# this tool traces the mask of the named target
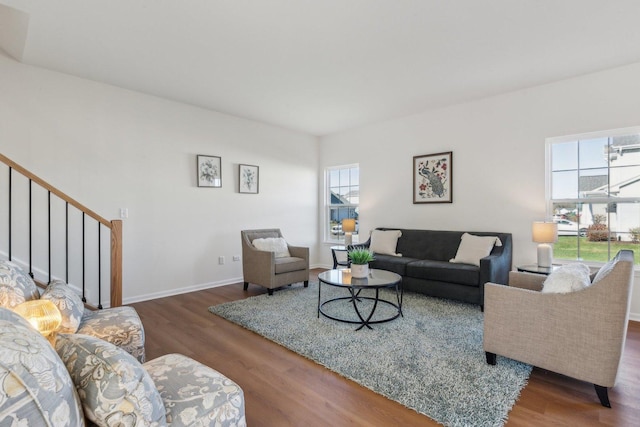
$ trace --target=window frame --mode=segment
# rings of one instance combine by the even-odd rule
[[[553,168],[552,145],[571,142],[577,142],[601,138],[612,138],[636,134],[640,134],[640,126],[623,128],[557,137],[546,138],[545,143],[545,192],[546,216],[550,219],[554,217],[554,204],[575,204],[577,209],[581,209],[584,203],[595,205],[602,204],[607,206],[607,224],[610,224],[611,205],[615,204],[616,208],[619,203],[640,203],[640,197],[615,197],[608,193],[611,188],[611,161],[607,160],[606,170],[607,174],[607,196],[582,197],[579,190],[575,198],[553,198]],[[579,232],[576,236],[577,241],[576,258],[571,259],[554,257],[554,261],[569,262],[580,261],[591,265],[598,266],[604,263],[600,261],[585,260],[581,257]],[[611,239],[612,233],[618,233],[608,226],[609,237],[607,241],[607,251],[609,260],[616,255],[611,253]],[[577,171],[600,168],[588,168],[580,169],[580,163],[578,159]],[[576,154],[580,159],[580,150]]]
[[[357,212],[357,216],[359,219],[359,195],[358,198],[358,203],[336,204],[331,204],[331,188],[330,181],[332,171],[349,170],[355,168],[358,170],[358,184],[354,186],[350,183],[347,187],[358,187],[358,193],[360,186],[360,168],[359,163],[353,163],[341,165],[325,167],[324,186],[324,200],[323,219],[322,223],[323,231],[322,233],[324,242],[332,244],[343,245],[345,244],[344,234],[334,237],[331,233],[331,209],[338,207],[343,208],[353,209]],[[357,233],[353,233],[354,237],[358,235]]]

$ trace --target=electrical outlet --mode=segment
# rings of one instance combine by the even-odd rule
[[[240,257],[239,255],[235,255],[234,257],[233,255],[233,261],[240,261]]]
[[[218,260],[219,264],[220,265],[226,264],[225,263],[225,257],[223,256],[219,256]]]
[[[121,219],[125,219],[128,218],[128,208],[120,208],[120,217]]]

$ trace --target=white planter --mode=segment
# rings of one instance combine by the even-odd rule
[[[351,264],[351,276],[354,278],[365,278],[368,276],[369,272],[369,265],[367,264],[362,265],[358,264]]]

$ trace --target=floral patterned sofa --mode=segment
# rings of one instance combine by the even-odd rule
[[[63,323],[53,346],[24,319],[9,309],[22,301],[40,297],[34,283],[16,264],[0,260],[0,307],[0,337],[0,425],[71,427],[87,425],[110,426],[246,426],[243,390],[235,383],[218,372],[183,355],[169,354],[144,363],[144,334],[141,322],[134,309],[129,307],[101,310],[106,316],[78,310],[73,297],[68,298],[69,287],[63,283],[52,283],[41,297],[51,299],[63,312]]]

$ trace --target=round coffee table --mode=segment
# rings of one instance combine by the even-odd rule
[[[318,290],[318,319],[322,315],[333,320],[361,325],[355,331],[365,327],[372,329],[370,325],[391,321],[403,315],[402,311],[403,289],[401,276],[395,273],[384,270],[371,269],[367,278],[352,278],[350,268],[340,270],[329,270],[318,274],[319,283]],[[322,308],[329,304],[336,304],[343,301],[351,302],[359,320],[352,320],[329,315]],[[321,300],[321,290],[323,284],[348,289],[350,296],[333,298],[323,302]],[[393,314],[381,319],[371,320],[379,304],[389,305],[395,309]],[[380,298],[380,289],[395,289],[396,298],[395,302]],[[369,315],[361,313],[358,303],[362,300],[369,300],[374,302]],[[375,297],[367,296],[359,296],[363,289],[375,289]]]

